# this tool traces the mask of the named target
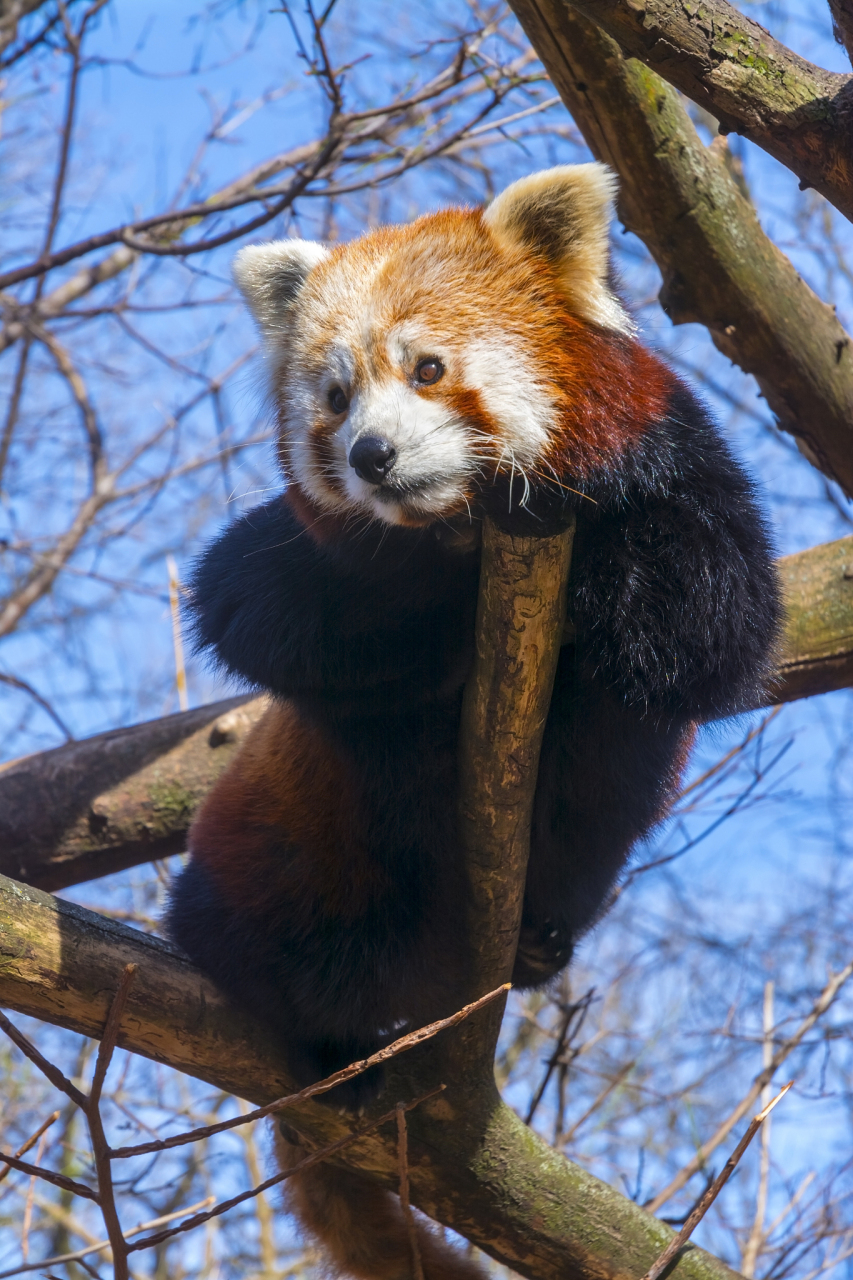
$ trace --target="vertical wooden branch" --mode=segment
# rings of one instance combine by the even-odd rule
[[[465,692],[460,734],[460,831],[471,883],[470,936],[478,940],[471,978],[471,992],[477,996],[510,979],[519,930],[529,846],[529,835],[541,744],[561,644],[574,525],[553,537],[525,537],[506,534],[489,520],[485,521],[476,631],[476,659]],[[498,1002],[476,1020],[481,1032],[487,1021],[496,1038],[503,1006]],[[492,1060],[480,1047],[480,1059]]]

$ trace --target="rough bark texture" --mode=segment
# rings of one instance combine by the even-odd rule
[[[111,732],[0,766],[0,872],[53,891],[182,850],[192,814],[266,705],[266,698],[237,698],[159,720]],[[779,566],[788,604],[788,620],[781,650],[775,700],[783,702],[853,685],[853,572],[853,538],[847,538],[780,560]],[[473,723],[469,729],[469,749],[475,749]],[[511,930],[502,930],[503,946]]]
[[[0,0],[0,54],[4,53],[17,37],[19,23],[26,16],[45,6],[47,0]]]
[[[785,256],[762,231],[754,209],[732,172],[731,159],[723,139],[705,148],[676,92],[638,59],[624,57],[615,41],[561,0],[512,0],[512,5],[563,100],[595,155],[615,169],[620,178],[619,214],[626,228],[643,239],[664,276],[660,301],[674,323],[698,322],[707,326],[718,349],[756,379],[780,426],[793,434],[808,458],[853,495],[853,344],[833,312],[808,287]]]
[[[412,1200],[427,1212],[470,1238],[492,1255],[534,1280],[619,1280],[641,1276],[672,1236],[670,1229],[610,1188],[548,1149],[498,1098],[491,1080],[474,1088],[449,1082],[447,1093],[409,1117],[409,1160]],[[177,951],[160,941],[0,876],[0,1005],[96,1038],[102,1033],[111,998],[127,962],[138,965],[118,1043],[261,1105],[287,1093],[293,1085],[271,1049],[262,1027],[235,1010]],[[398,1177],[395,1128],[391,1126],[349,1148],[348,1161],[394,1188]],[[287,1116],[318,1147],[346,1134],[348,1121],[331,1107],[309,1102]],[[733,1280],[734,1273],[705,1252],[693,1248],[677,1266],[682,1280]],[[430,1074],[429,1055],[420,1051],[419,1075]]]
[[[853,685],[853,537],[849,537],[785,558],[781,563],[787,617],[779,687],[774,699],[780,702]]]
[[[0,766],[0,871],[17,879],[53,890],[181,851],[193,812],[235,753],[241,739],[266,708],[266,698],[236,698],[98,736]]]
[[[639,59],[713,114],[726,132],[738,132],[757,144],[794,172],[803,185],[816,188],[848,218],[853,218],[853,75],[828,72],[798,56],[725,0],[571,0],[572,7],[594,21],[618,42],[626,53]]]
[[[460,731],[460,829],[472,886],[470,932],[480,941],[471,980],[472,999],[510,979],[517,945],[529,849],[530,826],[541,744],[558,660],[566,610],[566,591],[575,526],[553,538],[512,537],[487,520],[484,526],[481,581],[476,628],[477,650],[474,666],[466,687]],[[501,1001],[465,1025],[456,1043],[471,1041],[481,1061],[487,1051],[476,1041],[480,1033],[491,1040],[490,1064],[504,1008]]]

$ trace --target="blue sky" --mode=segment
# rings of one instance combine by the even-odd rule
[[[262,158],[313,136],[321,121],[322,99],[300,64],[287,20],[264,4],[214,4],[200,17],[197,3],[130,0],[109,7],[90,45],[99,62],[85,74],[68,207],[57,238],[60,245],[122,220],[158,210],[171,199],[217,112],[223,134],[202,158],[197,184],[204,195]],[[117,594],[86,578],[65,580],[63,590],[80,614],[74,625],[58,624],[47,601],[0,653],[3,671],[20,671],[52,697],[78,736],[176,709],[164,558],[172,550],[183,571],[222,521],[278,484],[268,438],[245,452],[224,475],[214,467],[165,494],[144,520],[113,547],[89,546],[77,567],[132,580],[133,590]],[[833,885],[840,900],[848,900],[851,800],[849,757],[851,694],[841,693],[786,707],[768,731],[767,756],[791,743],[761,792],[768,796],[728,821],[674,867],[636,890],[632,910],[660,923],[679,911],[679,895],[688,891],[712,909],[714,928],[748,959],[749,938],[801,904],[819,903]],[[672,327],[654,301],[659,278],[640,243],[614,230],[618,266],[646,338],[703,387],[734,447],[760,481],[781,554],[796,551],[853,530],[846,501],[827,502],[823,481],[774,428],[753,384],[716,352],[701,326]],[[732,138],[765,228],[849,326],[853,319],[851,228],[812,193],[799,193],[795,177],[748,143]],[[248,320],[229,287],[229,249],[145,273],[138,297],[157,304],[186,295],[218,302],[183,315],[159,313],[134,319],[140,329],[192,370],[220,370],[253,340]],[[6,262],[33,251],[56,149],[55,124],[62,98],[57,59],[46,58],[36,81],[13,77],[0,158],[8,183]],[[419,41],[449,36],[470,21],[464,6],[398,5],[342,3],[330,39],[354,60],[369,52],[349,73],[353,96],[367,104],[425,73],[409,54]],[[85,354],[109,424],[121,424],[129,442],[185,400],[187,380],[128,347],[126,336],[104,321]],[[40,510],[39,487],[61,475],[73,492],[81,464],[66,442],[60,393],[47,376],[33,393],[27,449],[16,460],[17,495],[0,510],[0,521],[61,523],[63,508]],[[454,198],[482,199],[486,182],[433,164],[382,192],[376,204],[357,196],[342,210],[337,233],[355,235],[369,218],[405,219]],[[497,187],[546,164],[588,159],[582,144],[565,134],[566,114],[556,106],[535,119],[539,133],[516,127],[499,136],[489,158]],[[843,53],[830,39],[828,16],[801,0],[783,9],[775,4],[748,5],[746,10],[799,52],[833,70],[848,70]],[[779,1119],[780,1157],[800,1164],[840,1132],[845,1102],[802,1100]],[[234,439],[269,432],[256,359],[227,384],[223,410]],[[812,950],[804,973],[795,948],[781,960],[777,979],[793,997],[839,958],[831,936]],[[51,723],[35,712],[5,737],[10,757],[57,743]],[[743,736],[745,721],[705,730],[693,766],[699,771]],[[181,449],[212,448],[220,427],[207,404],[188,416]],[[194,704],[233,692],[234,687],[192,661],[189,690]],[[606,973],[615,932],[605,924],[584,945],[582,964]],[[271,227],[274,234],[323,234],[320,204],[301,203],[296,221]],[[691,995],[678,990],[677,968],[667,978],[674,1027]],[[113,885],[80,889],[81,901],[128,891]],[[1,715],[9,726],[21,723],[21,705],[10,697]],[[109,378],[100,366],[124,364],[122,379]],[[694,832],[708,823],[707,813],[687,821]],[[501,115],[531,102],[523,93]],[[839,245],[836,257],[828,248],[827,226]],[[0,369],[8,381],[13,366],[7,354]],[[444,55],[442,45],[426,57],[427,65]],[[545,125],[560,126],[564,133],[545,135]]]

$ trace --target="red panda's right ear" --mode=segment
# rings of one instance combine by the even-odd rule
[[[235,281],[250,309],[265,339],[270,342],[287,335],[293,306],[311,270],[327,256],[327,250],[317,242],[289,239],[244,247],[237,255],[232,268]]]
[[[609,265],[609,229],[616,190],[616,176],[601,163],[560,166],[533,174],[510,185],[486,209],[482,219],[499,245],[510,251],[533,251],[551,264],[568,303],[578,315],[597,324],[626,333],[633,332],[633,324],[611,286]]]

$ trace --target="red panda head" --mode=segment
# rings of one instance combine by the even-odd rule
[[[624,354],[633,347],[632,324],[608,283],[608,231],[615,180],[606,167],[591,164],[554,168],[514,183],[485,210],[454,209],[420,218],[409,226],[385,228],[328,251],[317,243],[289,240],[244,248],[235,261],[235,277],[263,333],[280,425],[281,456],[285,473],[320,509],[362,513],[390,524],[421,526],[471,511],[479,493],[499,474],[521,478],[520,501],[537,479],[581,476],[626,437],[619,405],[632,397],[658,398],[646,372]]]

